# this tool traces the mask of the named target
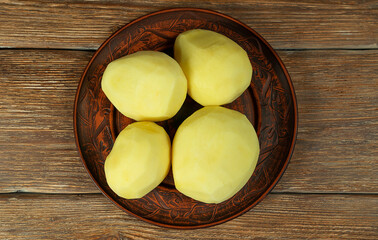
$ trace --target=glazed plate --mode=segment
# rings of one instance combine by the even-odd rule
[[[143,220],[160,226],[185,229],[210,226],[224,222],[236,217],[249,210],[264,198],[272,189],[285,171],[294,148],[297,129],[297,106],[292,82],[286,69],[276,53],[268,43],[257,33],[246,25],[226,15],[209,10],[188,8],[162,10],[142,17],[124,26],[107,39],[96,52],[87,66],[81,78],[77,91],[74,108],[74,131],[78,148],[83,164],[93,181],[106,197],[122,210]],[[250,86],[241,96],[232,103],[224,106],[244,113],[254,126],[258,134],[260,145],[260,155],[256,169],[246,185],[232,198],[220,204],[207,204],[196,201],[182,194],[175,189],[171,172],[158,187],[141,199],[129,200],[117,196],[108,186],[104,174],[104,161],[111,150],[116,137],[121,130],[134,121],[119,113],[108,100],[101,89],[101,77],[108,63],[123,56],[142,50],[151,50],[162,51],[172,55],[174,41],[177,35],[187,30],[200,28],[216,31],[232,39],[247,51],[253,67],[253,75]],[[173,139],[176,130],[184,119],[201,107],[188,96],[183,106],[174,118],[159,123]]]

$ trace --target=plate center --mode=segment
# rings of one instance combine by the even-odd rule
[[[194,101],[188,94],[183,105],[178,112],[174,117],[165,121],[157,122],[156,123],[164,128],[168,134],[172,142],[177,129],[183,121],[196,111],[202,107],[201,105]],[[257,126],[258,121],[256,111],[256,99],[250,86],[248,88],[241,96],[231,103],[223,106],[225,107],[236,110],[246,115],[249,120],[254,126],[257,132],[258,131]],[[129,118],[120,113],[117,109],[113,107],[114,111],[113,120],[114,122],[110,125],[113,125],[112,136],[114,141],[117,135],[128,125],[136,121]],[[161,185],[162,185],[168,188],[175,188],[174,183],[173,176],[171,168],[167,176],[163,181]],[[162,50],[162,51],[172,57],[174,57],[173,51],[173,47],[171,45]]]

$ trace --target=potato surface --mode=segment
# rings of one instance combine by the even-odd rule
[[[174,45],[174,57],[183,69],[188,81],[188,92],[191,97],[200,104],[204,106],[217,105],[222,105],[232,102],[244,92],[250,84],[252,76],[252,66],[245,50],[232,40],[221,34],[212,31],[200,29],[195,29],[181,33],[177,38]]]
[[[247,182],[251,176],[255,168],[259,154],[259,142],[254,128],[245,115],[239,112],[222,107],[216,106],[211,106],[202,108],[194,113],[181,124],[177,131],[173,141],[172,152],[172,168],[175,185],[177,190],[186,195],[196,200],[207,203],[220,203],[230,198],[238,192]]]
[[[106,159],[104,169],[107,182],[110,188],[118,195],[124,198],[129,199],[141,198],[160,184],[167,175],[170,168],[170,159],[171,145],[169,137],[163,128],[152,122],[136,122],[129,125],[123,130],[119,134],[110,153]]]
[[[178,111],[182,105],[186,97],[187,91],[187,80],[182,70],[176,61],[165,53],[154,51],[140,51],[120,58],[109,63],[104,72],[101,83],[103,92],[115,107],[124,115],[138,121],[160,121],[168,119],[174,116]]]

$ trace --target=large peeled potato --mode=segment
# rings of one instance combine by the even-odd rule
[[[180,34],[177,38],[174,45],[174,56],[182,68],[188,80],[188,92],[191,97],[200,104],[204,106],[215,105],[222,105],[232,102],[244,92],[250,84],[252,75],[252,66],[245,50],[232,40],[221,34],[212,31],[200,29],[193,29]]]
[[[168,173],[170,166],[170,153],[171,147],[169,137],[163,128],[152,122],[136,122],[127,126],[118,136],[115,142],[112,150],[106,159],[104,169],[107,182],[110,188],[118,195],[124,198],[129,199],[141,198],[160,184],[164,179]]]
[[[138,121],[160,121],[168,119],[174,116],[178,111],[182,105],[185,99],[187,91],[187,80],[182,70],[176,61],[165,53],[153,51],[141,51],[126,56],[113,61],[109,64],[104,72],[102,79],[102,90],[115,107],[123,114],[128,117]]]
[[[176,133],[173,141],[172,152],[172,168],[175,185],[178,191],[196,200],[208,203],[219,203],[228,199],[238,192],[246,183],[251,176],[255,168],[259,154],[259,142],[255,131],[252,125],[246,117],[240,112],[217,106],[218,107],[205,107],[197,111],[188,118],[181,124]]]

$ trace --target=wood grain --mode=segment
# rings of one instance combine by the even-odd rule
[[[1,191],[53,192],[98,192],[85,172],[76,149],[73,133],[73,104],[77,86],[80,76],[91,56],[92,52],[52,51],[1,50],[0,55],[0,92],[1,96],[0,101],[0,150],[2,166],[0,170],[0,179]]]
[[[281,191],[340,192],[378,192],[378,166],[377,161],[378,151],[377,147],[378,141],[378,51],[296,51],[292,52],[279,52],[293,80],[298,100],[299,121],[297,143],[294,155],[286,171],[276,189]]]
[[[286,172],[274,190],[276,192],[327,192],[378,193],[377,145],[378,141],[378,97],[376,93],[378,88],[378,50],[354,51],[280,51],[279,53],[291,74],[297,94],[299,109],[299,132],[295,152]],[[79,159],[74,140],[72,126],[73,103],[77,85],[82,72],[93,52],[79,51],[33,50],[1,50],[0,55],[0,115],[0,151],[2,166],[0,170],[0,192],[4,193],[17,191],[55,193],[94,193],[98,192],[85,172]]]
[[[77,49],[97,49],[106,38],[120,27],[134,19],[154,11],[175,7],[195,7],[212,9],[229,15],[247,24],[261,34],[275,49],[322,48],[377,48],[378,32],[376,26],[378,13],[377,2],[372,0],[362,1],[349,0],[345,1],[328,0],[324,1],[299,1],[280,0],[263,2],[258,0],[208,1],[192,0],[188,1],[146,0],[136,2],[131,0],[123,1],[112,0],[102,1],[77,1],[67,0],[58,2],[46,0],[20,1],[0,0],[0,48],[54,48]]]
[[[277,0],[271,1],[249,0],[188,0],[144,0],[140,1],[100,0],[0,0],[0,235],[0,239],[311,239],[378,239],[378,147],[378,27],[378,2],[373,0],[338,0],[306,1]],[[211,228],[184,231],[162,228],[144,222],[119,210],[98,191],[84,170],[75,146],[72,122],[74,96],[79,79],[94,50],[112,33],[132,20],[151,12],[171,7],[194,7],[207,8],[227,14],[247,24],[263,36],[279,53],[290,73],[297,93],[299,116],[298,140],[293,157],[284,175],[271,194],[249,212],[231,221]]]
[[[23,238],[32,239],[279,239],[306,239],[310,238],[325,239],[378,239],[378,213],[377,196],[345,195],[330,195],[270,194],[265,200],[250,211],[238,218],[217,226],[203,229],[182,231],[158,227],[144,222],[123,212],[110,203],[105,197],[99,194],[89,195],[47,195],[25,194],[12,194],[8,195],[0,195],[0,226],[4,229],[0,233],[0,239],[19,239]]]

